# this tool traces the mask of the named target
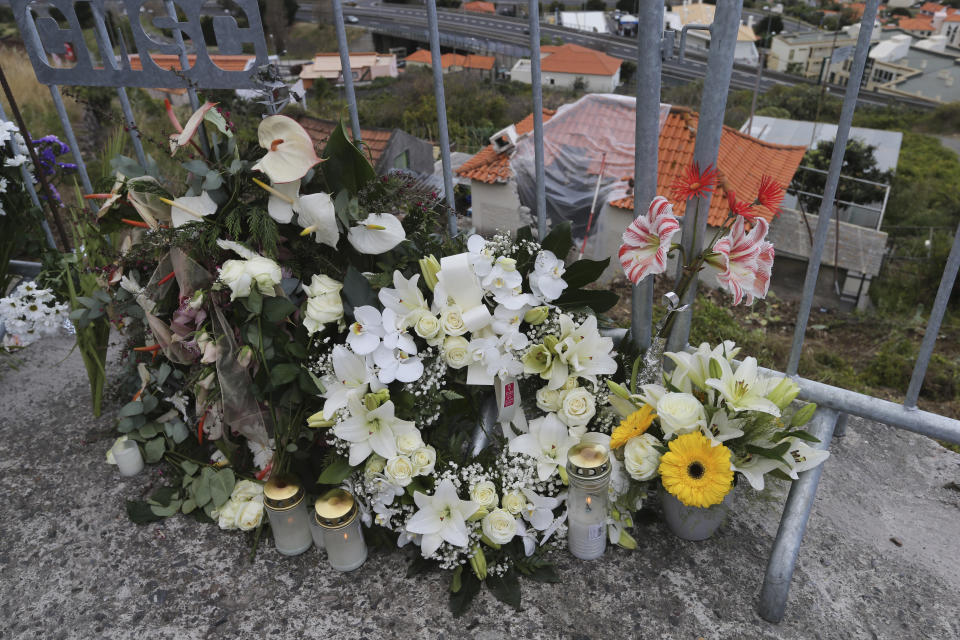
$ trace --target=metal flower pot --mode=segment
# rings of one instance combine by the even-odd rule
[[[734,490],[730,491],[721,503],[705,508],[686,506],[661,486],[660,495],[664,518],[670,530],[678,537],[686,540],[695,541],[705,540],[713,536],[716,531],[726,519],[732,505]]]

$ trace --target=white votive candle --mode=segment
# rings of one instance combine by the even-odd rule
[[[116,443],[113,448],[113,454],[121,476],[133,476],[142,471],[144,464],[137,442],[132,440],[127,440]]]
[[[287,476],[271,476],[264,488],[264,503],[270,523],[277,552],[286,555],[298,555],[304,552],[313,544],[308,515],[304,502],[305,495],[303,490],[295,479]]]
[[[359,568],[367,559],[367,547],[364,540],[356,502],[353,496],[345,489],[333,489],[319,498],[315,505],[315,522],[323,528],[323,537],[329,563],[335,569],[346,572]]]
[[[583,442],[569,449],[567,467],[569,482],[569,488],[567,500],[568,512],[568,546],[572,555],[583,560],[592,560],[600,557],[605,551],[607,539],[606,532],[607,499],[610,474],[609,455],[606,447],[601,444],[590,442]]]

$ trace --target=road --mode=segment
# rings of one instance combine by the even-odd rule
[[[502,45],[512,47],[511,57],[529,56],[528,20],[521,18],[439,9],[438,18],[441,33],[461,36],[458,46],[477,52],[502,52]],[[400,35],[413,29],[425,29],[427,25],[425,7],[418,5],[386,4],[373,0],[358,0],[355,6],[344,6],[344,13],[358,18],[358,25],[383,33]],[[637,48],[635,40],[610,34],[593,34],[541,23],[541,35],[602,51],[627,61],[636,58]],[[663,77],[665,82],[677,84],[704,79],[707,70],[706,57],[701,52],[689,51],[682,62],[676,55],[663,62]],[[881,94],[861,92],[857,103],[862,106],[879,106],[893,103],[920,108],[933,108],[929,103]],[[816,84],[809,80],[793,75],[764,70],[759,92],[764,93],[776,85]],[[735,64],[731,77],[730,89],[753,89],[756,82],[756,68],[745,65]],[[312,5],[303,3],[297,19],[314,20]],[[843,97],[843,87],[831,86],[827,89],[832,95]]]

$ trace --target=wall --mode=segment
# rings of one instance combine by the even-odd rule
[[[399,129],[395,129],[389,143],[382,156],[377,168],[378,174],[382,175],[387,173],[395,167],[394,162],[395,158],[404,152],[408,152],[409,163],[407,169],[420,174],[428,175],[432,174],[434,166],[432,145],[428,142]]]
[[[561,73],[542,71],[542,86],[547,87],[555,87],[572,88],[578,78],[582,78],[586,85],[587,92],[609,93],[615,90],[620,81],[620,73],[619,69],[613,76],[606,76]],[[524,64],[520,61],[511,71],[511,79],[526,84],[531,84],[531,74],[529,64]]]
[[[473,180],[471,185],[472,203],[472,222],[478,233],[489,236],[497,231],[502,230],[513,232],[528,223],[526,216],[521,214],[521,204],[515,179],[511,178],[507,183],[489,184]]]

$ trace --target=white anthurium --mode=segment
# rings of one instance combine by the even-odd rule
[[[421,535],[421,552],[424,558],[432,556],[444,541],[456,547],[465,547],[470,543],[466,522],[478,509],[478,505],[472,501],[460,499],[454,486],[449,479],[444,479],[437,487],[432,497],[418,491],[413,496],[418,510],[406,524],[405,530],[409,533]]]
[[[423,365],[419,357],[413,356],[398,348],[388,348],[384,343],[373,352],[373,360],[377,367],[377,377],[382,384],[389,384],[395,380],[406,383],[414,382],[422,376],[424,369]]]
[[[337,411],[347,406],[348,396],[352,391],[362,397],[366,393],[368,386],[377,381],[368,359],[358,355],[342,345],[336,345],[332,351],[333,376],[325,377],[322,381],[325,387],[323,413],[324,419],[331,420]]]
[[[815,448],[811,446],[806,442],[797,438],[792,437],[787,439],[791,443],[791,447],[785,456],[789,469],[787,473],[794,480],[798,479],[798,474],[813,468],[823,463],[831,455],[828,451]]]
[[[317,243],[324,244],[336,249],[339,238],[339,231],[336,220],[335,207],[330,195],[323,192],[313,193],[299,197],[297,209],[298,214],[297,223],[304,229],[300,235],[312,235]]]
[[[568,365],[569,373],[588,380],[596,384],[596,375],[609,375],[616,372],[617,365],[611,354],[613,347],[612,339],[599,335],[596,316],[590,315],[580,326],[575,326],[570,317],[565,314],[560,316],[561,324],[561,339],[556,348],[561,361]],[[552,380],[551,385],[556,384]]]
[[[207,191],[203,191],[201,195],[192,197],[182,196],[171,201],[160,199],[166,204],[170,204],[170,208],[172,226],[176,228],[185,224],[201,220],[206,216],[215,214],[217,210],[217,205],[209,195]]]
[[[523,517],[530,523],[533,528],[539,531],[545,531],[556,523],[553,511],[562,503],[565,498],[565,494],[554,497],[541,496],[529,488],[525,488],[521,490],[527,499],[527,502],[522,512]]]
[[[405,232],[399,219],[394,215],[387,213],[369,214],[365,220],[361,221],[348,230],[348,241],[360,253],[372,255],[379,255],[392,249],[405,239]]]
[[[486,239],[479,235],[474,234],[468,238],[467,247],[470,257],[470,261],[475,274],[480,278],[484,278],[490,273],[493,268],[494,259],[492,250]]]
[[[408,327],[420,317],[420,312],[430,310],[424,297],[418,286],[419,274],[414,275],[409,279],[405,278],[400,271],[395,270],[393,274],[394,288],[385,287],[380,289],[378,296],[385,309],[391,310],[399,319],[402,327]]]
[[[303,127],[289,116],[273,115],[263,119],[258,128],[258,140],[261,147],[268,151],[252,168],[267,174],[273,183],[288,183],[302,179],[310,169],[321,161],[317,156],[312,139]]]
[[[143,176],[126,181],[128,189],[127,196],[128,202],[133,206],[145,223],[149,225],[151,229],[155,229],[161,224],[171,219],[170,206],[163,202],[163,198],[151,190],[137,190],[136,185],[141,182],[150,184],[154,186],[159,186],[157,180],[151,176]]]
[[[360,395],[355,391],[348,394],[348,407],[351,414],[349,418],[333,427],[333,431],[336,436],[350,443],[349,464],[353,466],[359,465],[373,453],[389,459],[397,455],[396,438],[417,428],[413,422],[402,420],[395,416],[395,407],[392,401],[387,401],[372,410],[368,410]]]
[[[372,306],[364,305],[354,309],[355,322],[349,326],[346,342],[355,353],[362,355],[371,354],[378,348],[384,335],[384,330],[381,313]]]
[[[736,462],[731,464],[731,469],[742,474],[748,481],[755,490],[760,491],[764,489],[764,475],[776,468],[781,468],[786,464],[784,460],[777,460],[753,454],[749,454],[744,458]]]
[[[547,481],[556,471],[558,466],[566,464],[566,458],[569,448],[578,442],[578,438],[571,436],[566,426],[552,412],[529,423],[529,433],[522,434],[511,440],[508,447],[510,452],[525,454],[537,460],[537,473],[540,481]]]
[[[742,436],[744,432],[741,428],[743,424],[743,420],[729,417],[724,409],[721,408],[716,411],[706,427],[701,428],[702,433],[716,446],[728,440]]]
[[[567,283],[562,277],[565,272],[565,266],[563,260],[559,259],[554,253],[548,250],[543,250],[536,256],[534,270],[528,277],[533,294],[547,302],[553,301],[562,295],[563,291],[567,288]]]
[[[734,373],[726,358],[712,359],[720,365],[722,374],[720,378],[710,378],[706,380],[706,385],[715,389],[720,393],[729,407],[736,411],[755,410],[775,416],[781,416],[780,408],[771,401],[764,397],[768,390],[769,385],[765,378],[759,377],[756,357],[746,357]]]
[[[171,134],[169,140],[172,156],[180,147],[188,145],[201,125],[207,112],[218,103],[213,103],[207,102],[193,113],[179,133]]]
[[[271,186],[271,190],[268,199],[268,214],[277,222],[283,224],[290,223],[296,210],[299,197],[299,191],[302,180],[298,179],[293,181],[284,183],[278,183],[274,182]]]

